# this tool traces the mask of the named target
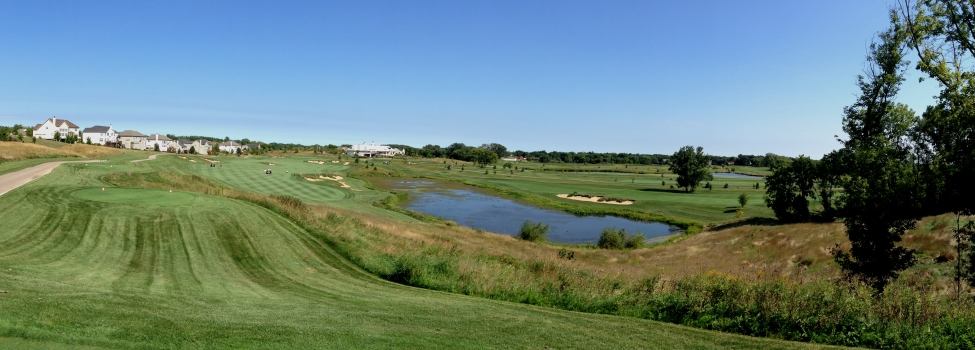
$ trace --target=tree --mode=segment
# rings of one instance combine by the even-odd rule
[[[709,156],[703,153],[703,147],[694,148],[693,146],[684,146],[671,157],[669,170],[678,175],[677,182],[679,187],[683,187],[686,192],[693,192],[701,181],[710,181],[714,178],[708,170],[708,164]]]
[[[805,156],[799,156],[792,164],[780,166],[774,169],[772,174],[766,177],[766,188],[765,201],[767,206],[772,209],[778,219],[785,222],[802,222],[810,220],[809,203],[809,198],[814,196],[815,167],[811,159]]]
[[[159,144],[158,143],[154,143],[153,149],[155,150],[153,151],[159,152],[160,150]]]
[[[496,153],[486,149],[482,148],[476,148],[471,150],[471,156],[475,163],[483,165],[490,164],[494,163],[498,161],[498,157]]]
[[[86,141],[86,144],[91,145],[92,143],[91,139],[89,136]]]
[[[739,202],[741,208],[744,208],[747,204],[749,200],[749,196],[747,194],[743,193],[738,196],[738,204]]]
[[[196,154],[196,151],[195,146],[191,146],[190,150],[189,148],[189,153],[192,154]]]
[[[56,141],[60,141],[61,137],[61,135],[60,131],[55,131],[54,134],[54,140]]]
[[[492,143],[488,144],[485,144],[480,147],[483,148],[495,153],[498,157],[499,158],[501,158],[507,156],[508,154],[506,147],[500,144],[496,143]]]
[[[17,137],[19,141],[23,143],[24,135],[18,132],[17,133]]]
[[[880,293],[903,270],[913,265],[916,261],[913,250],[895,245],[907,231],[914,228],[919,214],[916,182],[918,178],[909,135],[911,126],[917,122],[914,112],[902,104],[895,103],[894,99],[904,78],[906,66],[903,49],[906,33],[900,26],[896,14],[892,14],[892,27],[878,36],[879,41],[870,45],[867,67],[857,82],[860,93],[855,103],[844,108],[843,128],[849,139],[842,142],[849,155],[845,165],[846,175],[842,183],[843,191],[841,197],[843,204],[841,212],[852,247],[849,252],[836,250],[833,257],[844,271],[867,281]]]

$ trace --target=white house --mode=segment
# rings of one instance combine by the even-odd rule
[[[242,148],[242,145],[236,142],[232,141],[230,141],[219,144],[219,150],[223,152],[234,153],[235,153]]]
[[[146,143],[146,149],[152,150],[155,149],[156,144],[159,150],[165,152],[172,146],[173,140],[163,135],[157,133],[148,136]]]
[[[126,130],[118,134],[119,138],[119,142],[122,146],[124,148],[136,150],[146,150],[146,143],[147,136],[133,130]]]
[[[60,132],[61,139],[65,139],[68,134],[78,135],[80,127],[71,122],[63,119],[59,120],[56,117],[47,119],[44,123],[37,124],[34,128],[33,136],[44,139],[53,140],[55,132]]]
[[[208,141],[204,139],[200,139],[193,142],[192,146],[195,147],[195,150],[197,154],[205,154],[209,153],[211,149],[213,144]]]
[[[84,129],[83,134],[84,140],[80,141],[87,143],[89,138],[93,144],[107,145],[108,144],[116,144],[118,141],[118,135],[111,125],[107,126],[98,126],[98,125]]]
[[[391,157],[405,154],[405,151],[401,149],[392,148],[386,145],[376,145],[374,141],[370,146],[365,143],[361,145],[354,145],[345,152],[349,155],[356,155],[364,157]]]

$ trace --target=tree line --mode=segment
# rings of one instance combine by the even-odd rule
[[[815,161],[802,155],[791,163],[777,166],[766,180],[766,203],[780,220],[790,222],[842,220],[853,248],[847,251],[834,249],[834,259],[850,276],[864,279],[880,291],[901,272],[916,263],[916,252],[897,245],[905,233],[915,227],[919,218],[953,212],[957,217],[955,230],[958,243],[957,281],[975,285],[975,251],[972,247],[972,224],[963,225],[962,217],[972,215],[975,202],[975,93],[975,68],[962,63],[975,59],[975,37],[970,26],[975,20],[975,5],[967,2],[940,0],[921,0],[916,3],[903,1],[890,11],[890,27],[879,34],[869,48],[864,72],[858,76],[856,101],[843,109],[843,130],[846,136],[838,139],[840,148]],[[933,105],[928,106],[920,114],[895,100],[912,60],[916,60],[914,67],[927,79],[936,79],[941,89]],[[813,211],[808,210],[812,201],[821,204]]]

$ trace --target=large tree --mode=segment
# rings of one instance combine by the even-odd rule
[[[508,155],[507,148],[504,146],[500,144],[496,143],[492,143],[488,144],[485,144],[480,147],[483,148],[493,152],[500,158],[504,157]]]
[[[903,53],[905,36],[896,15],[892,15],[892,28],[878,35],[879,41],[871,44],[864,74],[858,77],[859,96],[854,104],[844,108],[843,128],[849,139],[841,141],[849,157],[846,161],[841,196],[843,218],[852,247],[849,252],[836,250],[835,259],[846,272],[864,279],[880,291],[903,270],[915,264],[914,251],[897,245],[904,233],[914,227],[918,217],[917,179],[909,132],[916,119],[912,110],[894,100],[904,76],[906,64]]]
[[[484,148],[476,148],[471,150],[470,154],[474,162],[478,164],[492,164],[497,162],[499,158],[496,153]]]
[[[678,175],[677,183],[679,187],[685,188],[685,192],[693,192],[701,181],[710,181],[714,179],[709,170],[709,156],[703,153],[703,147],[684,146],[671,157],[670,162],[669,170]]]
[[[800,156],[793,163],[775,168],[772,174],[766,177],[766,189],[765,200],[768,207],[772,209],[778,219],[787,222],[799,222],[808,221],[810,216],[808,199],[814,196],[814,184],[816,177],[816,168],[811,159],[805,156]]]

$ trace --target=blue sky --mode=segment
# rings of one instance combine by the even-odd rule
[[[838,146],[833,136],[841,134],[842,108],[855,100],[855,76],[863,70],[866,50],[876,32],[886,29],[888,1],[459,1],[269,1],[61,2],[0,0],[0,124],[34,124],[55,115],[85,127],[99,124],[148,133],[196,134],[277,142],[333,144],[370,142],[414,145],[499,142],[510,149],[648,153],[672,153],[684,145],[703,146],[708,153],[722,155],[777,153],[792,156],[806,154],[816,158]],[[916,74],[906,81],[900,101],[921,112],[937,92],[934,83],[917,83]]]

